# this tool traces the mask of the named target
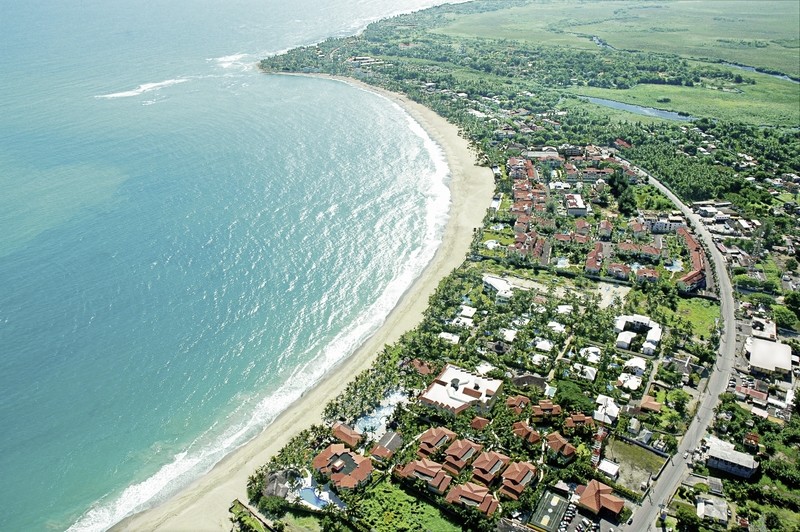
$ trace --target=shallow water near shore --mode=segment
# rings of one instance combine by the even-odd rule
[[[432,1],[293,2],[177,3],[157,5],[98,0],[80,4],[49,0],[36,4],[5,3],[1,26],[8,44],[2,57],[4,96],[0,103],[0,319],[0,421],[4,429],[0,442],[0,497],[8,510],[0,516],[1,530],[64,529],[101,530],[175,492],[254,435],[339,359],[353,351],[380,323],[437,248],[448,208],[447,171],[442,154],[417,124],[386,99],[331,80],[260,75],[252,64],[261,56],[330,36],[351,34],[372,19],[437,3]]]

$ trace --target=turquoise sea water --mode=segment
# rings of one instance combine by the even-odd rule
[[[258,74],[252,64],[264,55],[337,35],[351,34],[375,18],[440,3],[432,0],[307,0],[124,2],[113,0],[11,2],[2,0],[0,70],[0,391],[0,530],[100,530],[169,496],[252,437],[329,368],[374,331],[433,254],[439,242],[449,200],[446,165],[438,148],[398,107],[378,96],[334,81]]]

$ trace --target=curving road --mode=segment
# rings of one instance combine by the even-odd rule
[[[716,246],[711,235],[697,215],[666,187],[647,172],[639,170],[640,177],[647,177],[648,181],[670,199],[683,213],[686,218],[694,227],[693,231],[705,244],[716,274],[721,307],[722,327],[718,356],[710,375],[706,391],[701,394],[699,406],[695,417],[681,440],[677,451],[650,491],[649,495],[635,512],[628,530],[654,530],[661,505],[667,503],[672,494],[676,490],[687,471],[687,462],[683,457],[684,452],[696,448],[712,421],[718,396],[725,391],[734,366],[736,351],[736,331],[734,311],[735,307],[732,284],[728,275],[723,256]]]

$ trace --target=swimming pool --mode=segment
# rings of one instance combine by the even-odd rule
[[[306,487],[301,489],[299,493],[302,499],[313,506],[319,509],[322,509],[330,503],[330,502],[320,498],[315,492],[314,488]]]

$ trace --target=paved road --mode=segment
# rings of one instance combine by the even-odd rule
[[[647,177],[650,182],[680,208],[684,215],[694,226],[694,233],[702,239],[710,253],[714,268],[717,276],[723,326],[718,357],[710,376],[706,391],[701,395],[698,411],[682,440],[677,451],[641,506],[634,514],[633,521],[627,530],[655,530],[660,504],[666,504],[670,496],[677,488],[687,469],[687,461],[682,457],[685,451],[694,449],[699,443],[713,419],[714,411],[718,397],[726,388],[734,365],[736,350],[736,335],[733,290],[722,255],[715,245],[711,235],[697,216],[668,189],[646,172],[640,171],[640,175]]]

